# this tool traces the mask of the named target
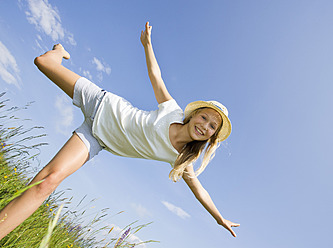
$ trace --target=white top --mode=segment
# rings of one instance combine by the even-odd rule
[[[162,103],[158,105],[158,109],[154,111],[146,111],[140,110],[134,107],[125,99],[109,92],[104,97],[96,113],[93,123],[92,132],[94,136],[105,149],[116,155],[128,157],[149,159],[167,162],[173,165],[176,159],[179,154],[177,150],[173,147],[169,138],[169,128],[172,123],[183,123],[184,114],[182,109],[178,105],[174,99]]]

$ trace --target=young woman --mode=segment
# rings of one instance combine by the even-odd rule
[[[170,179],[177,181],[181,176],[199,201],[218,223],[228,230],[232,235],[236,236],[232,228],[240,225],[223,218],[214,204],[208,193],[200,183],[197,177],[204,169],[214,154],[219,142],[225,140],[231,132],[231,124],[228,118],[227,109],[221,104],[215,101],[198,101],[190,103],[184,112],[169,94],[161,76],[160,70],[153,51],[151,40],[151,27],[147,21],[140,38],[145,51],[148,73],[158,104],[158,109],[150,112],[138,110],[123,98],[101,89],[88,80],[67,69],[61,65],[62,59],[69,59],[71,55],[59,44],[54,46],[52,50],[36,58],[35,63],[38,69],[73,99],[73,104],[80,107],[85,117],[84,123],[74,131],[71,137],[55,156],[36,176],[30,184],[43,180],[41,184],[31,188],[9,203],[0,213],[0,240],[5,236],[33,213],[64,179],[73,173],[101,150],[105,149],[116,155],[157,160],[170,163],[173,167],[169,175]],[[192,164],[203,151],[204,159],[198,170],[194,172]]]

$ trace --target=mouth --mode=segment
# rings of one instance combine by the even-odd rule
[[[200,135],[204,135],[204,134],[199,128],[195,126],[195,128],[196,132]]]

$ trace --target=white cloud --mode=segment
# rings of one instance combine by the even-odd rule
[[[92,62],[92,63],[96,65],[96,69],[99,71],[104,71],[104,67],[100,60],[98,60],[95,56]]]
[[[91,80],[92,80],[92,76],[90,72],[91,71],[85,70],[82,71],[83,76]]]
[[[101,73],[98,74],[98,79],[101,81],[103,79],[102,72],[107,73],[105,74],[110,75],[111,71],[111,69],[107,64],[103,63],[98,59],[95,56],[92,61],[92,63],[96,66],[96,70]]]
[[[164,206],[170,211],[178,216],[183,219],[188,218],[191,216],[182,209],[181,208],[174,205],[166,201],[161,201]]]
[[[71,33],[67,32],[67,38],[70,44],[72,45],[76,45],[77,44],[74,38],[74,35]]]
[[[39,35],[39,38],[38,36],[36,40],[35,40],[37,47],[41,50],[43,50],[43,48],[40,42],[41,41],[42,41],[41,37]]]
[[[132,207],[136,212],[139,216],[141,218],[148,216],[152,216],[152,214],[144,207],[140,204],[132,203],[131,205]]]
[[[73,112],[73,108],[68,99],[65,95],[61,95],[63,96],[58,96],[56,97],[55,106],[59,114],[59,116],[57,119],[56,124],[56,128],[57,132],[62,133],[60,134],[68,135],[71,130],[69,130],[73,123],[73,119],[74,117]]]
[[[59,14],[57,8],[52,6],[47,0],[28,0],[28,8],[29,10],[25,12],[27,16],[29,23],[34,24],[37,30],[43,32],[47,35],[51,37],[53,41],[62,40],[66,40],[73,45],[77,45],[74,39],[73,34],[64,29],[61,23],[61,19]]]
[[[6,83],[15,85],[16,87],[20,88],[18,81],[20,81],[19,73],[20,71],[14,57],[3,43],[0,40],[0,76]]]

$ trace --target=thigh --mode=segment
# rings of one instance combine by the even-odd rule
[[[90,160],[100,152],[103,148],[95,137],[93,136],[92,131],[92,122],[86,119],[82,124],[81,126],[74,130],[75,134],[79,136],[79,137],[83,142],[87,148],[89,153],[89,160]]]
[[[59,181],[59,183],[67,177],[72,174],[76,171],[88,160],[89,156],[88,149],[80,138],[74,133],[72,136],[53,158],[38,174],[33,180],[30,184],[41,180],[52,174],[56,174]]]
[[[74,91],[74,87],[76,82],[81,76],[77,74],[63,66],[55,64],[52,68],[48,68],[43,71],[44,74],[60,88],[70,97],[73,98]]]

